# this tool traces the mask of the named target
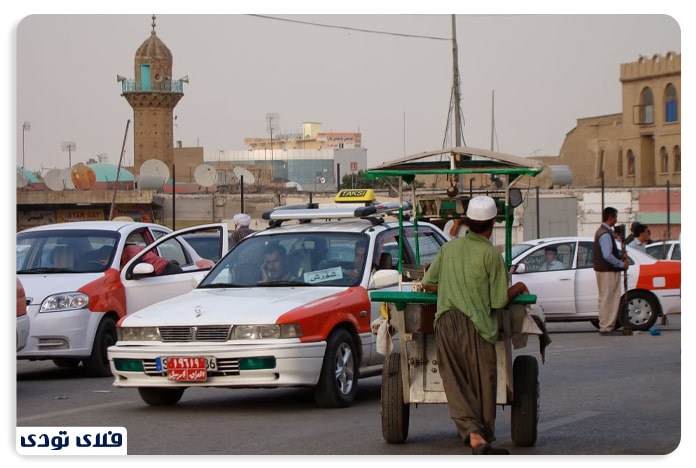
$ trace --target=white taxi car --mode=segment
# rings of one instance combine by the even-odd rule
[[[17,352],[17,360],[51,360],[60,367],[73,367],[82,363],[87,375],[98,376],[111,375],[106,349],[116,341],[116,322],[126,315],[155,302],[185,293],[193,288],[191,277],[204,268],[210,268],[189,244],[179,237],[187,233],[214,228],[222,231],[220,252],[227,250],[227,229],[225,224],[198,226],[171,233],[171,229],[155,224],[124,221],[89,221],[60,223],[31,228],[17,233],[17,277],[23,285],[26,295],[30,332],[25,346]],[[162,276],[154,276],[154,267],[141,259],[153,250],[169,261],[176,261],[182,269],[181,273]],[[134,244],[145,249],[122,265],[122,254],[126,246]]]
[[[272,226],[247,237],[222,258],[195,289],[185,295],[149,306],[118,322],[118,342],[108,350],[116,386],[137,388],[142,399],[149,405],[172,405],[178,402],[187,387],[270,388],[288,386],[312,388],[315,402],[322,407],[346,407],[354,401],[359,377],[379,375],[384,357],[376,352],[376,338],[370,324],[380,316],[380,303],[370,303],[368,290],[398,283],[397,261],[409,264],[430,262],[446,239],[443,232],[431,223],[417,223],[417,237],[409,221],[401,232],[398,223],[379,216],[380,205],[358,208],[311,208],[285,207],[265,213]],[[375,277],[386,276],[391,279],[381,284]],[[302,221],[282,224],[290,219]]]
[[[580,321],[589,321],[598,327],[598,293],[593,265],[593,237],[563,237],[531,240],[512,246],[513,282],[521,281],[526,284],[532,294],[537,296],[536,304],[542,307],[547,322]],[[626,247],[630,263],[626,278],[627,294],[622,284],[622,301],[620,305],[620,312],[627,306],[632,328],[636,330],[649,330],[654,324],[658,316],[681,313],[681,261],[658,260],[631,247]],[[547,267],[547,250],[554,250],[557,263],[555,267]]]

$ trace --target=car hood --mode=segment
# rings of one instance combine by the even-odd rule
[[[242,324],[263,324],[276,323],[279,317],[291,311],[319,306],[333,296],[341,293],[349,288],[343,287],[272,287],[266,288],[254,287],[252,288],[206,289],[195,289],[184,295],[154,304],[129,315],[121,321],[120,326],[156,326]]]
[[[31,304],[39,304],[48,296],[52,294],[77,291],[85,285],[105,275],[104,273],[62,273],[40,274],[18,274],[17,276],[21,281],[25,291],[26,297],[31,300]]]

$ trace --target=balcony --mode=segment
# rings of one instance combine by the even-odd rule
[[[152,82],[143,87],[141,82],[137,82],[133,79],[125,79],[121,81],[123,94],[132,93],[147,92],[164,93],[183,94],[183,85],[186,80],[164,80],[161,82]]]

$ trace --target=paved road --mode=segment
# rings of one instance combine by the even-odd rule
[[[85,378],[80,369],[60,369],[50,363],[19,361],[17,365],[17,426],[125,426],[128,431],[128,454],[241,454],[402,455],[469,454],[469,450],[461,443],[447,413],[447,405],[437,404],[411,406],[409,434],[406,444],[388,445],[382,437],[380,413],[380,377],[361,380],[356,405],[346,409],[322,409],[315,406],[309,391],[302,389],[235,390],[215,389],[188,389],[179,405],[166,408],[149,407],[140,400],[136,390],[113,388],[111,378]],[[519,455],[581,454],[669,454],[680,444],[681,435],[681,316],[674,316],[658,336],[637,332],[632,336],[600,337],[590,323],[548,324],[553,342],[547,350],[546,363],[540,366],[541,410],[537,445],[527,448],[516,447],[510,440],[510,407],[498,407],[497,444]],[[535,346],[520,350],[529,353],[539,348]],[[678,453],[690,450],[682,445]]]

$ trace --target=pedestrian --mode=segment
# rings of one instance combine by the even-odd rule
[[[629,245],[635,238],[636,237],[635,230],[641,223],[637,221],[635,221],[631,223],[630,230],[630,234],[626,237],[625,241],[626,245]]]
[[[231,248],[241,241],[243,239],[249,235],[255,232],[255,230],[250,229],[251,218],[248,214],[241,213],[234,215],[233,220],[235,226],[235,230],[231,233],[230,237],[229,248]]]
[[[422,285],[425,291],[438,292],[435,322],[437,360],[451,417],[464,443],[469,443],[474,455],[497,455],[510,454],[506,449],[491,447],[494,438],[496,409],[497,367],[495,344],[498,337],[497,309],[504,308],[515,295],[530,293],[522,282],[509,287],[509,277],[504,259],[490,242],[497,212],[495,201],[488,196],[478,196],[469,201],[465,221],[470,229],[462,238],[454,238],[443,245],[424,275]]]
[[[621,296],[621,272],[627,269],[629,265],[628,260],[623,258],[613,237],[613,228],[617,221],[618,215],[617,209],[612,207],[605,207],[602,213],[602,223],[595,233],[593,249],[593,262],[598,290],[599,326],[599,335],[604,336],[613,335],[618,315]]]
[[[647,225],[643,224],[639,224],[634,230],[635,238],[631,242],[626,245],[637,249],[646,254],[646,245],[648,245],[650,236],[650,231]]]

